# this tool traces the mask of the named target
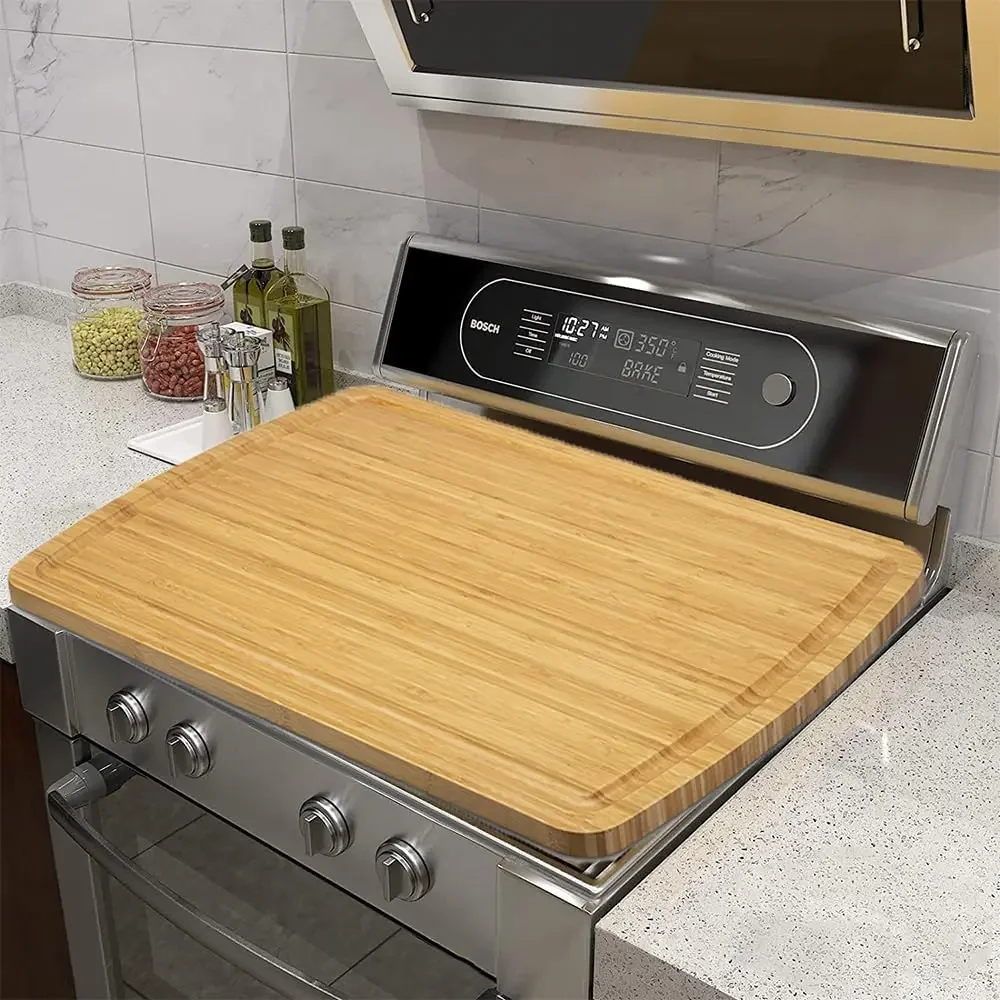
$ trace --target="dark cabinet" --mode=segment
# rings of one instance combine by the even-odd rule
[[[758,0],[393,0],[393,10],[416,73],[548,83],[696,91],[725,96],[752,95],[958,115],[969,113],[971,102],[965,0]],[[904,48],[904,34],[913,42]]]

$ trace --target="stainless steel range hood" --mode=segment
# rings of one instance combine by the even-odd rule
[[[871,0],[847,5],[837,0],[352,0],[352,5],[391,92],[402,103],[428,109],[671,134],[993,168],[1000,166],[1000,62],[994,57],[1000,38],[1000,7],[992,0]]]

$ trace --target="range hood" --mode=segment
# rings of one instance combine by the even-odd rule
[[[764,0],[351,0],[387,85],[398,101],[421,108],[546,121],[983,166],[1000,165],[1000,63],[991,57],[1000,41],[1000,10],[994,0]]]

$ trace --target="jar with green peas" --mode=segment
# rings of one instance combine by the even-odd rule
[[[141,375],[140,344],[140,322],[143,316],[143,300],[151,285],[152,275],[144,269],[135,267],[97,267],[78,270],[74,277],[72,289],[76,304],[75,314],[69,320],[74,366],[77,372],[85,377],[97,379],[131,379]]]

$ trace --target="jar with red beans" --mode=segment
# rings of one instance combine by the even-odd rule
[[[162,285],[152,290],[146,297],[142,344],[140,354],[143,382],[147,391],[158,398],[178,400],[201,399],[203,392],[205,364],[198,342],[198,332],[207,326],[218,330],[226,299],[221,288],[211,283],[195,282]]]

